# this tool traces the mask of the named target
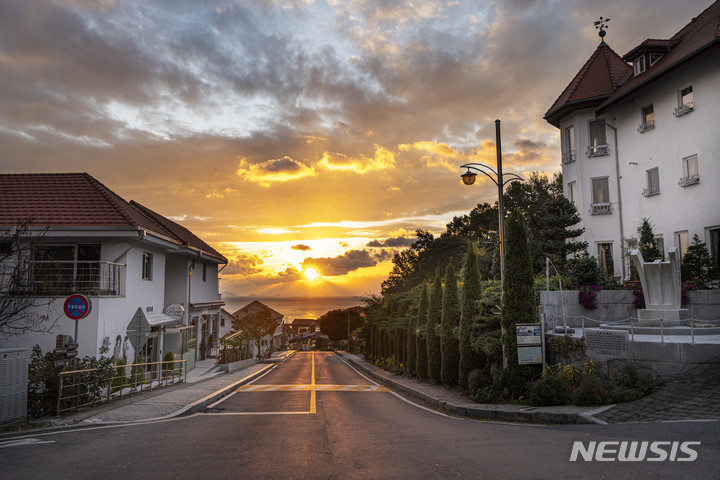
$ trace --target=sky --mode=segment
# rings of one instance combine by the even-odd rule
[[[7,173],[46,172],[87,172],[128,201],[132,199],[192,230],[230,260],[221,273],[221,291],[245,295],[319,296],[376,294],[392,267],[392,256],[412,243],[416,228],[440,234],[453,216],[466,214],[478,203],[496,201],[497,188],[483,177],[472,187],[461,185],[459,165],[472,161],[496,166],[495,119],[501,119],[503,170],[521,175],[560,171],[559,132],[542,117],[600,43],[593,21],[610,17],[605,41],[621,56],[647,38],[669,38],[709,5],[711,0],[535,0],[443,1],[409,0],[31,0],[0,0],[0,171]]]

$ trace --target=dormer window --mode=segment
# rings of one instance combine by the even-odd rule
[[[662,56],[662,54],[656,53],[651,53],[649,54],[650,66],[652,66],[659,61]]]
[[[645,72],[646,68],[645,58],[644,55],[635,59],[634,64],[634,75],[637,76],[642,73]]]

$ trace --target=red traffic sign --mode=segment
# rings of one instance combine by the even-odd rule
[[[74,320],[78,320],[84,318],[89,315],[92,305],[90,299],[81,294],[75,294],[68,297],[65,302],[63,311],[67,317]]]

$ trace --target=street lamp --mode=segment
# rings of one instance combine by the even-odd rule
[[[506,184],[516,180],[523,181],[522,177],[513,173],[506,174],[507,179],[504,179],[502,167],[502,156],[500,126],[500,120],[495,120],[496,132],[496,140],[497,170],[487,165],[480,163],[467,163],[460,167],[468,170],[461,175],[464,185],[473,185],[476,179],[477,172],[483,174],[495,183],[498,189],[499,230],[500,260],[501,286],[504,282],[504,263],[505,237],[503,191]]]

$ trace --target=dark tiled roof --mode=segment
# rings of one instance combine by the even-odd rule
[[[225,258],[194,235],[190,231],[134,202],[129,203],[87,173],[42,173],[40,174],[0,174],[0,225],[8,227],[17,225],[30,219],[35,227],[51,227],[142,228],[154,234],[200,250],[227,263]]]
[[[205,254],[227,263],[227,259],[222,255],[186,228],[172,221],[142,205],[136,202],[131,200],[130,204],[161,225],[185,246],[198,250]]]
[[[619,88],[633,73],[632,67],[622,60],[619,55],[606,44],[602,42],[593,54],[543,117],[550,123],[558,127],[560,118],[566,115],[568,109],[592,107],[599,104]]]
[[[681,30],[668,40],[666,44],[675,46],[665,54],[660,60],[641,74],[628,80],[616,92],[600,105],[599,112],[603,111],[616,102],[629,96],[643,87],[652,85],[656,80],[660,80],[664,75],[681,67],[696,57],[712,48],[716,51],[720,48],[720,1],[716,1],[698,16],[694,18]],[[657,44],[660,40],[645,41]],[[628,55],[639,50],[635,48]]]
[[[232,316],[236,318],[241,318],[249,314],[253,311],[264,310],[269,311],[272,317],[281,319],[285,316],[280,313],[269,307],[263,303],[257,300],[254,300],[247,305],[232,313]]]

